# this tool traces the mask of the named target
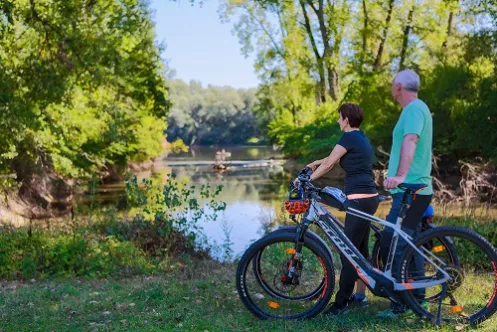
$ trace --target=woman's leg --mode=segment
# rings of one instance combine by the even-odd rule
[[[360,253],[366,258],[369,258],[369,241],[370,229],[369,227],[364,235],[363,240],[359,246],[358,248]],[[366,285],[362,280],[358,279],[356,283],[356,287],[355,296],[356,300],[360,300],[361,301],[365,298],[366,290],[367,289]],[[372,205],[370,211],[375,211],[373,212],[369,212],[368,210],[368,213],[373,214],[376,212],[377,206]]]
[[[364,282],[360,280],[357,281],[356,290],[356,294],[365,294],[367,288]]]
[[[359,250],[367,246],[369,234],[369,228],[370,222],[361,218],[347,214],[345,221],[345,234],[358,249]],[[345,257],[341,254],[342,268],[339,284],[340,286],[339,290],[336,296],[335,302],[339,305],[345,304],[350,298],[354,290],[355,283],[358,277],[356,270]],[[370,214],[374,214],[378,206],[378,201],[376,197],[353,200],[350,203],[350,207],[357,209]]]

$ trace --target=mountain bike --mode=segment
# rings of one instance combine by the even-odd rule
[[[360,278],[374,295],[388,298],[394,302],[406,304],[417,314],[428,319],[439,326],[443,320],[477,324],[483,322],[497,310],[497,251],[488,241],[476,233],[460,227],[439,227],[425,231],[414,240],[401,229],[408,207],[408,203],[425,185],[403,184],[399,186],[404,192],[400,214],[395,225],[389,222],[349,207],[347,198],[340,189],[329,187],[317,188],[309,181],[310,169],[305,169],[299,173],[298,198],[284,203],[290,213],[304,216],[297,226],[278,229],[251,245],[239,261],[236,277],[237,287],[241,300],[248,309],[259,318],[301,319],[314,317],[326,307],[334,291],[335,279],[331,249],[322,238],[308,228],[313,224],[317,226],[333,245],[356,269]],[[383,272],[361,255],[343,232],[338,219],[320,204],[325,204],[380,225],[392,228],[394,233]],[[399,237],[407,243],[399,261],[394,263],[394,254],[397,249]],[[446,239],[450,239],[453,248],[448,251]],[[457,262],[451,257],[450,252],[456,252]],[[426,302],[435,296],[436,301]]]
[[[260,251],[256,256],[253,262],[253,268],[255,277],[264,291],[279,297],[291,300],[299,300],[316,297],[325,285],[324,278],[317,288],[312,290],[309,294],[287,295],[277,290],[264,278],[261,267],[261,259],[263,251]],[[372,255],[368,259],[375,268],[383,269],[383,264],[380,251],[380,243],[383,230],[371,222],[370,227],[372,231],[372,235],[375,240],[372,251]],[[424,247],[429,250],[442,251],[446,251],[452,265],[458,265],[459,263],[456,250],[451,239],[447,237],[436,240],[441,244],[435,247],[433,242],[426,243]],[[438,227],[432,223],[432,218],[434,214],[433,206],[429,205],[422,219],[421,226],[421,232],[425,231]],[[295,188],[292,181],[289,186],[289,199],[295,199],[292,195],[297,192],[297,188]],[[433,302],[437,300],[440,293],[436,293],[424,299],[429,302]],[[344,230],[344,225],[339,219],[333,219],[337,226]],[[377,199],[381,202],[387,200],[387,196],[379,195]],[[290,219],[298,223],[295,214],[290,214]],[[282,226],[279,230],[290,229],[294,227]],[[340,254],[336,248],[332,248],[332,252]],[[338,266],[334,271],[339,271],[342,266]],[[340,258],[336,256],[334,258]]]

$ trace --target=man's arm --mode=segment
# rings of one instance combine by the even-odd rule
[[[395,188],[400,184],[404,182],[409,170],[412,163],[418,141],[419,137],[415,134],[408,134],[404,136],[402,144],[401,149],[400,159],[396,175],[393,177],[385,179],[384,187],[387,189]]]
[[[415,134],[409,134],[404,137],[402,144],[400,160],[396,176],[404,177],[404,180],[407,175],[409,170],[412,163],[415,152],[419,137]]]

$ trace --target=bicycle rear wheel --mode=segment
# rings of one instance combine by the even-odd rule
[[[419,290],[406,291],[402,293],[404,299],[414,312],[436,323],[439,307],[439,300],[429,303],[425,300],[436,294],[442,297],[440,316],[441,320],[449,322],[476,324],[483,322],[497,311],[497,253],[495,249],[486,239],[474,232],[467,229],[456,227],[438,227],[421,234],[415,242],[416,248],[422,248],[424,253],[452,278],[445,283],[446,287],[445,297],[441,284]],[[430,282],[443,279],[443,274],[439,271],[426,259],[417,254],[410,246],[405,252],[398,267],[398,274],[402,282],[413,285],[417,282]],[[455,264],[442,239],[450,239],[455,250],[458,260]],[[431,250],[425,249],[429,245]]]
[[[333,293],[335,280],[332,260],[328,253],[327,248],[321,243],[307,236],[304,239],[304,243],[299,261],[296,267],[297,278],[290,281],[284,278],[289,268],[289,264],[295,253],[295,232],[287,231],[276,231],[266,236],[252,245],[245,253],[240,260],[237,271],[237,289],[243,303],[253,314],[262,319],[272,318],[287,319],[301,319],[313,317],[323,310]]]
[[[443,237],[441,238],[437,238],[436,245],[432,241],[428,241],[423,244],[423,248],[429,251],[444,252],[446,258],[450,264],[455,266],[459,265],[459,261],[456,250],[452,241],[449,237]],[[383,271],[383,263],[381,258],[380,245],[380,239],[377,239],[374,244],[371,257],[371,262],[373,266]],[[429,302],[434,302],[438,301],[440,293],[431,292],[431,294],[424,299]]]

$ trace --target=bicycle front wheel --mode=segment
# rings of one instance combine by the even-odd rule
[[[415,242],[416,247],[421,249],[426,256],[451,277],[445,284],[446,288],[444,293],[442,284],[429,287],[403,292],[403,298],[412,310],[418,314],[427,318],[433,322],[437,322],[439,310],[439,301],[427,302],[426,300],[435,294],[442,297],[440,316],[442,321],[474,324],[478,324],[488,319],[497,311],[497,251],[488,241],[478,234],[470,230],[458,227],[439,227],[422,233]],[[416,253],[413,248],[408,248],[404,253],[397,271],[401,281],[407,284],[414,285],[418,282],[432,282],[443,279],[443,273],[425,258]],[[448,250],[447,245],[444,240],[450,239],[452,245],[456,252],[457,262],[452,259],[451,254],[454,249]]]
[[[272,318],[287,319],[301,319],[313,317],[323,310],[329,301],[333,292],[335,279],[332,260],[327,249],[323,244],[308,236],[304,237],[304,243],[298,263],[294,268],[297,277],[289,281],[286,276],[295,252],[295,231],[275,231],[256,242],[247,250],[240,260],[237,271],[237,289],[243,303],[253,314],[262,319]]]

